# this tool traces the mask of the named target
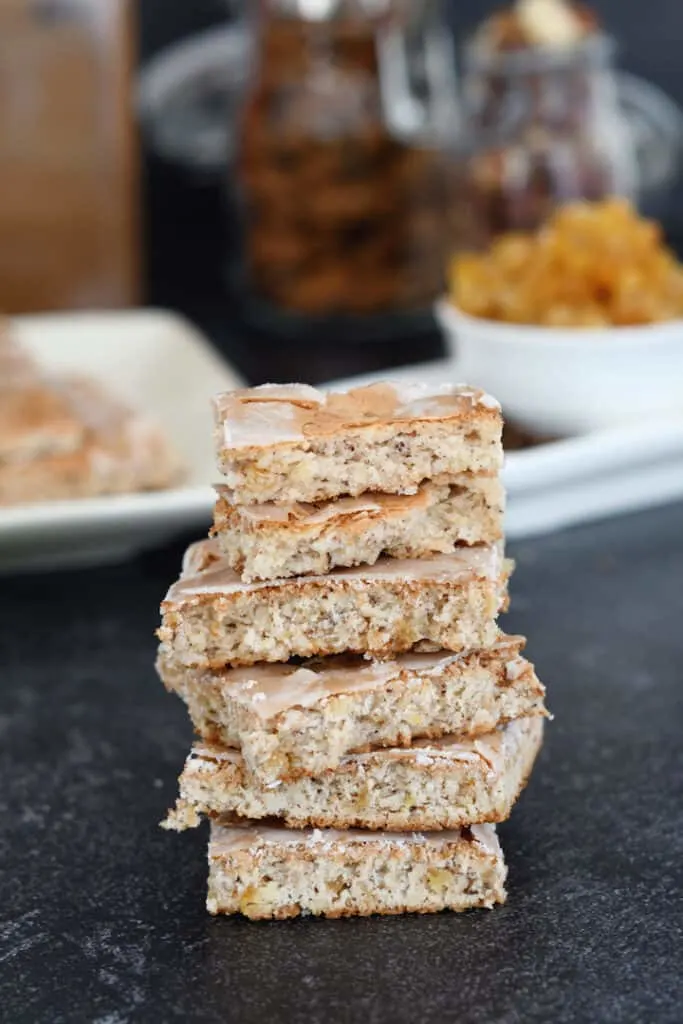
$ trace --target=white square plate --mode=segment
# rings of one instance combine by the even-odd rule
[[[0,572],[93,564],[121,560],[144,549],[162,544],[183,528],[208,529],[214,497],[211,484],[217,479],[212,444],[211,398],[216,392],[241,386],[242,381],[188,322],[170,313],[151,311],[19,317],[14,322],[18,338],[48,371],[89,373],[132,407],[149,413],[160,423],[184,459],[189,473],[181,487],[167,491],[0,508]]]

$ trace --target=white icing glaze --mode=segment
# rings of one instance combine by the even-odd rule
[[[265,385],[258,388],[234,391],[219,395],[214,400],[215,417],[222,435],[223,447],[229,451],[249,447],[266,447],[274,444],[299,442],[307,437],[328,435],[363,426],[419,420],[461,418],[474,412],[479,407],[500,410],[499,404],[490,396],[466,385],[386,382],[352,390],[346,393],[325,393],[305,385]]]
[[[405,495],[373,494],[366,494],[359,497],[344,497],[316,504],[306,503],[295,503],[287,505],[277,505],[273,503],[258,504],[247,506],[237,506],[237,510],[242,518],[255,523],[262,522],[289,524],[293,522],[303,525],[314,525],[364,513],[379,515],[401,514],[410,509],[425,508],[438,499],[442,491],[428,485],[423,485],[416,494]],[[229,490],[218,486],[218,493],[229,500]]]
[[[529,667],[529,662],[521,657],[517,657],[508,661],[505,667],[506,674],[506,678],[511,681],[515,681],[521,677],[526,672]]]
[[[476,494],[488,494],[491,501],[501,500],[501,486],[497,478],[486,475],[476,475],[465,473],[445,480],[437,478],[422,484],[414,494],[366,493],[357,497],[343,497],[315,503],[298,502],[280,505],[272,502],[249,505],[234,505],[231,488],[221,484],[215,485],[216,493],[248,524],[266,523],[287,526],[306,527],[363,514],[387,517],[393,515],[403,515],[413,509],[425,509],[447,499],[454,489],[463,490]]]
[[[256,666],[228,669],[220,673],[221,687],[227,696],[255,713],[264,721],[292,707],[309,708],[339,694],[353,694],[384,687],[393,679],[398,679],[402,673],[425,678],[440,676],[450,667],[472,657],[472,652],[453,653],[439,652],[409,653],[384,662],[351,655],[332,656],[297,667],[284,664],[263,664]],[[503,637],[491,650],[496,657],[504,658],[520,648],[522,639]]]
[[[385,579],[399,579],[407,581],[432,581],[445,582],[465,577],[482,577],[493,580],[501,574],[503,559],[502,545],[462,548],[448,554],[441,554],[419,559],[395,559],[384,557],[372,566],[360,566],[349,568],[338,568],[327,575],[245,583],[231,567],[227,559],[222,555],[215,539],[209,539],[192,545],[185,553],[181,578],[170,588],[166,598],[169,602],[186,600],[204,595],[229,595],[237,593],[252,593],[266,589],[281,589],[295,593],[312,585],[321,585],[331,590],[339,583],[364,584],[369,581]]]
[[[482,824],[476,824],[469,826],[470,831],[474,838],[483,849],[488,853],[498,857],[502,856],[502,851],[495,826],[487,823]]]
[[[318,406],[324,403],[325,394],[312,386],[300,383],[286,384],[276,384],[268,383],[247,389],[237,389],[217,395],[214,399],[217,412],[221,413],[227,408],[231,408],[235,399],[240,401],[257,403],[268,402],[288,402],[310,407]]]
[[[340,763],[362,771],[380,766],[385,762],[402,762],[406,764],[430,769],[439,764],[464,762],[471,763],[484,762],[491,773],[498,773],[504,769],[506,749],[514,748],[526,733],[538,727],[535,719],[514,721],[487,736],[468,740],[450,736],[435,740],[426,739],[413,742],[410,747],[378,749],[363,753],[346,755]],[[235,749],[197,742],[187,760],[185,770],[190,773],[211,771],[222,763],[230,763],[242,770],[244,762],[241,753]]]
[[[231,671],[231,678],[226,687],[226,692],[231,698],[247,705],[263,719],[267,719],[293,706],[310,707],[324,699],[338,693],[373,689],[384,684],[397,675],[399,670],[395,663],[368,662],[363,665],[359,658],[354,667],[334,669],[318,672],[302,667],[286,673],[282,665],[261,666],[258,670],[259,680],[254,680],[253,671],[236,669]],[[244,673],[243,681],[234,680],[233,673]],[[272,669],[272,675],[268,676],[267,669]]]
[[[227,825],[212,823],[211,829],[210,856],[218,856],[240,850],[256,852],[266,846],[297,846],[305,849],[318,848],[332,852],[336,849],[341,853],[347,845],[362,842],[380,842],[386,846],[420,845],[443,847],[462,841],[464,830],[447,830],[430,833],[409,833],[355,830],[315,829],[294,830],[275,824],[265,824],[247,821],[239,824],[231,822]],[[500,853],[494,825],[485,824],[470,827],[470,831],[476,843],[491,853]]]

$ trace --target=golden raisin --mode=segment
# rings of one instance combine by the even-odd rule
[[[496,240],[486,254],[461,254],[452,261],[450,279],[452,301],[467,315],[511,323],[567,327],[596,327],[646,324],[683,317],[683,267],[664,244],[660,226],[641,217],[627,200],[615,197],[597,203],[577,202],[562,206],[536,234],[509,233]]]

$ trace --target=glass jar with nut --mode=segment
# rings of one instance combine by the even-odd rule
[[[427,308],[443,288],[448,239],[443,217],[447,176],[442,151],[433,141],[440,121],[453,121],[457,106],[454,64],[437,16],[437,3],[410,4],[409,0],[265,0],[259,5],[258,52],[241,122],[238,186],[243,214],[245,289],[271,312],[315,318],[354,314],[365,318]]]
[[[464,52],[463,99],[468,128],[453,188],[453,235],[456,248],[485,247],[495,236],[512,230],[535,230],[562,203],[576,199],[599,200],[610,195],[635,196],[638,180],[638,166],[630,127],[620,104],[614,68],[614,44],[602,31],[589,8],[563,0],[518,0],[515,6],[493,16],[482,27]]]

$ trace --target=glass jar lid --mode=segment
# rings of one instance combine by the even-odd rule
[[[363,17],[373,20],[389,15],[394,11],[405,7],[405,0],[271,0],[270,6],[273,11],[305,21],[316,22],[323,22],[350,15]]]

